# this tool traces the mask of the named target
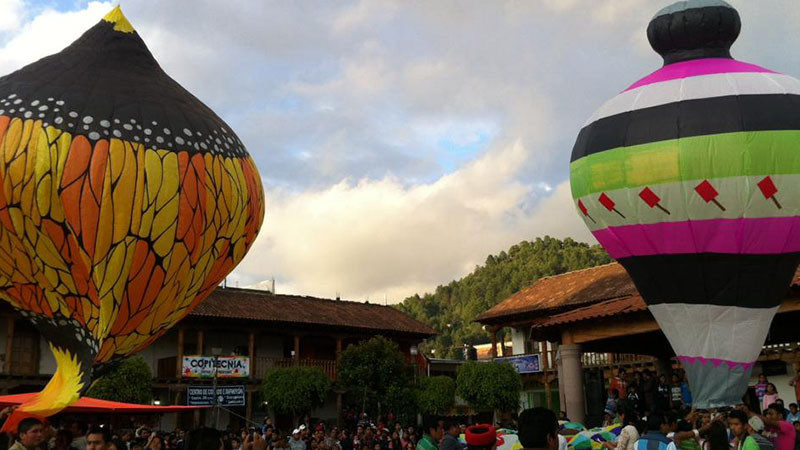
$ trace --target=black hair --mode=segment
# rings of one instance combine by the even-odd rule
[[[95,427],[89,431],[87,435],[96,434],[98,434],[102,436],[103,440],[105,444],[111,443],[112,438],[109,429],[105,428]]]
[[[184,450],[219,450],[222,443],[222,436],[221,432],[215,429],[206,427],[202,427],[188,432],[185,439]]]
[[[430,429],[437,430],[439,427],[439,418],[435,416],[429,416],[424,417],[423,424],[423,433],[430,433]]]
[[[739,420],[742,424],[746,425],[748,423],[748,419],[747,415],[744,411],[738,410],[733,410],[728,413],[728,418],[730,419],[734,419]]]
[[[798,407],[798,404],[796,403],[792,403],[788,406],[791,408],[792,406],[797,407]]]
[[[20,421],[18,428],[18,434],[23,434],[28,432],[32,428],[37,425],[43,425],[42,421],[34,417],[29,417]]]
[[[639,423],[638,415],[634,408],[627,404],[625,407],[619,410],[619,414],[624,416],[623,424],[622,422],[623,427],[629,425],[633,425],[638,428],[638,421]]]
[[[654,412],[649,415],[645,424],[645,429],[647,432],[652,431],[660,431],[660,427],[664,422],[664,418],[660,412]]]
[[[781,415],[781,419],[785,419],[785,412],[783,406],[776,402],[769,405],[767,409],[770,409]]]
[[[121,439],[112,439],[112,442],[114,446],[115,446],[117,450],[128,450],[128,447],[126,443]]]
[[[537,407],[530,409],[526,409],[519,415],[518,422],[519,427],[518,434],[519,442],[526,448],[543,448],[547,447],[547,436],[556,437],[559,427],[555,414],[551,410],[541,407]]]
[[[730,450],[730,444],[726,426],[721,422],[713,422],[710,426],[709,430],[707,433],[707,446],[708,450]]]

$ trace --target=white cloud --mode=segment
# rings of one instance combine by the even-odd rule
[[[382,301],[384,293],[392,303],[418,292],[428,291],[437,285],[462,276],[484,261],[487,256],[522,240],[548,234],[559,237],[592,239],[573,209],[568,183],[562,183],[533,210],[526,208],[536,188],[515,181],[515,177],[528,153],[518,141],[497,149],[451,174],[431,183],[407,187],[399,180],[389,177],[379,180],[344,181],[326,189],[301,193],[273,192],[264,227],[253,249],[236,271],[244,284],[276,276],[278,292],[287,293],[289,288],[305,294],[333,297],[337,293],[351,299]]]
[[[23,0],[3,0],[0,4],[0,32],[14,31],[22,24],[24,15],[24,5]]]
[[[50,9],[45,9],[31,20],[15,27],[16,32],[0,49],[0,73],[4,74],[17,69],[29,63],[59,51],[79,37],[82,33],[95,24],[113,7],[112,2],[90,2],[85,9],[72,12],[61,12]],[[11,0],[10,4],[0,7],[0,17],[5,13],[4,8],[9,8],[12,15],[16,4],[18,9],[14,21],[19,20],[22,16],[22,3],[17,0]],[[0,30],[2,30],[4,22],[0,20]],[[1,4],[8,0],[2,0]]]

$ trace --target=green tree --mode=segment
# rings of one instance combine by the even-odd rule
[[[126,360],[97,380],[86,394],[91,397],[120,402],[144,404],[149,403],[153,397],[153,378],[149,366],[141,356],[135,356]]]
[[[348,399],[353,405],[375,417],[383,412],[393,411],[396,415],[407,407],[406,400],[413,397],[408,389],[411,381],[411,368],[407,365],[403,354],[396,343],[381,336],[377,336],[356,345],[350,345],[341,353],[337,369],[338,384],[348,392]]]
[[[473,272],[458,280],[437,287],[433,293],[419,294],[407,298],[397,306],[400,310],[431,326],[439,332],[438,336],[420,348],[425,352],[435,349],[435,357],[458,358],[464,344],[483,344],[489,342],[489,334],[478,324],[473,322],[477,316],[540,278],[611,262],[610,256],[599,246],[591,246],[568,238],[561,240],[547,236],[531,241],[523,241],[496,255],[489,255],[483,265],[475,268]]]
[[[456,382],[451,378],[447,376],[434,376],[422,380],[420,388],[417,392],[417,404],[420,412],[424,414],[429,414],[440,415],[444,414],[453,407],[455,400]]]
[[[331,381],[322,369],[318,367],[295,366],[291,367],[270,369],[265,375],[262,387],[262,396],[272,410],[279,414],[291,414],[295,417],[307,413],[318,407],[323,405],[331,388]]]
[[[514,367],[508,363],[470,361],[459,367],[456,383],[456,391],[459,396],[464,399],[471,408],[477,411],[485,411],[494,410],[504,412],[515,411],[519,408],[520,394],[522,388],[521,377]]]

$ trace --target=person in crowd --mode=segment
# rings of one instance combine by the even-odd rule
[[[761,418],[765,425],[765,435],[770,439],[777,450],[794,450],[796,440],[796,436],[794,426],[785,420],[784,409],[781,405],[774,403],[767,407],[766,415]]]
[[[54,450],[75,450],[71,444],[73,440],[72,432],[66,429],[62,429],[57,431],[54,444]],[[124,449],[120,450],[127,450],[127,445]]]
[[[604,442],[602,446],[609,449],[628,450],[633,450],[635,449],[634,445],[640,436],[637,428],[638,422],[638,416],[634,409],[627,407],[619,410],[619,421],[623,427],[616,442]]]
[[[757,398],[758,396],[759,405],[763,405],[763,398],[766,392],[767,388],[768,380],[765,374],[761,373],[758,377],[758,381],[754,386]],[[762,412],[766,413],[765,409],[767,408],[762,408]]]
[[[185,450],[223,450],[224,446],[222,433],[218,430],[206,427],[202,427],[191,431],[186,434],[185,441]]]
[[[616,390],[619,396],[628,392],[628,385],[626,377],[626,372],[625,368],[619,368],[618,371],[617,376],[611,380],[609,388],[609,392]],[[560,420],[564,420],[563,418]]]
[[[686,374],[684,372],[681,377],[681,396],[682,404],[683,408],[690,408],[693,402],[693,399]]]
[[[730,441],[728,433],[728,430],[722,420],[713,420],[710,424],[707,434],[707,438],[704,444],[704,450],[730,450]]]
[[[645,434],[640,437],[634,444],[635,450],[678,450],[673,442],[667,438],[667,434],[671,431],[670,425],[660,412],[655,412],[650,414],[648,419],[645,424]]]
[[[767,383],[767,387],[765,392],[762,398],[761,407],[765,414],[771,404],[776,403],[779,398],[778,393],[776,386],[772,383]]]
[[[458,437],[460,433],[460,430],[456,421],[452,420],[445,421],[444,428],[445,432],[443,437],[439,445],[439,450],[460,450],[460,445],[458,441]]]
[[[109,450],[129,450],[126,442],[121,439],[117,438],[118,439],[112,439],[111,444],[110,442]],[[181,445],[176,447],[179,449],[183,448],[182,442],[181,441]]]
[[[306,450],[306,443],[301,436],[301,429],[295,429],[292,433],[292,437],[290,438],[288,443],[291,450]]]
[[[164,446],[163,439],[157,433],[152,433],[146,446],[146,450],[164,450]],[[232,450],[237,450],[236,448]]]
[[[559,450],[559,445],[558,432],[559,426],[555,415],[550,409],[539,407],[524,410],[519,416],[518,422],[519,426],[518,433],[518,438],[521,445],[526,449],[536,449]]]
[[[73,440],[71,446],[78,450],[87,450],[87,441],[86,434],[88,430],[88,426],[86,422],[73,421],[70,425],[70,430],[73,436]]]
[[[637,391],[636,385],[632,384],[628,386],[628,392],[626,405],[631,407],[641,415],[645,410],[644,405]]]
[[[19,422],[17,430],[17,440],[8,450],[39,450],[45,442],[44,431],[44,425],[39,419],[30,417],[22,420]]]
[[[488,424],[478,424],[466,428],[465,433],[465,438],[468,450],[495,450],[497,446],[497,436],[495,428]]]
[[[444,428],[442,423],[434,418],[435,417],[428,416],[424,422],[423,437],[418,442],[416,448],[418,450],[437,450],[440,442],[444,436]]]
[[[651,411],[655,410],[658,391],[658,382],[653,373],[649,370],[644,370],[642,376],[642,381],[641,392],[646,408]]]
[[[102,428],[96,427],[88,431],[87,436],[87,450],[109,450],[111,442],[111,434],[108,428]]]
[[[756,416],[749,418],[742,410],[734,410],[729,413],[728,422],[731,431],[734,436],[735,442],[734,446],[736,450],[773,450],[774,448],[771,442],[759,434],[764,430],[764,425],[760,418]]]
[[[795,393],[795,401],[800,403],[800,369],[799,367],[789,382],[790,386],[794,387]]]
[[[612,416],[616,414],[618,406],[619,392],[615,389],[611,389],[608,396],[605,407],[605,412],[611,414]]]
[[[672,410],[679,410],[683,407],[682,400],[681,380],[677,373],[672,374],[672,382],[670,386],[670,406]]]
[[[656,411],[664,411],[668,410],[670,406],[671,392],[670,387],[667,382],[666,375],[662,374],[659,377],[658,385],[657,386]]]

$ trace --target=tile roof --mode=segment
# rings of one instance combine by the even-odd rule
[[[534,322],[533,326],[539,328],[586,320],[613,316],[646,310],[648,307],[640,295],[633,295],[604,301],[559,314],[551,316],[544,317]]]
[[[598,302],[603,300],[628,296],[637,294],[637,290],[624,268],[616,262],[539,279],[530,286],[519,291],[479,316],[476,321],[490,323],[516,315],[555,310]]]
[[[293,295],[272,294],[267,291],[233,288],[218,288],[188,315],[194,318],[216,318],[261,321],[296,326],[329,326],[341,328],[407,334],[424,337],[428,337],[438,334],[434,329],[391,306]]]
[[[622,266],[615,262],[608,264],[539,279],[530,286],[514,294],[479,316],[476,321],[484,323],[501,323],[513,320],[518,316],[541,316],[535,323],[539,326],[545,322],[551,325],[638,311],[647,309],[632,280]],[[791,282],[791,295],[796,296],[800,295],[800,268]]]

